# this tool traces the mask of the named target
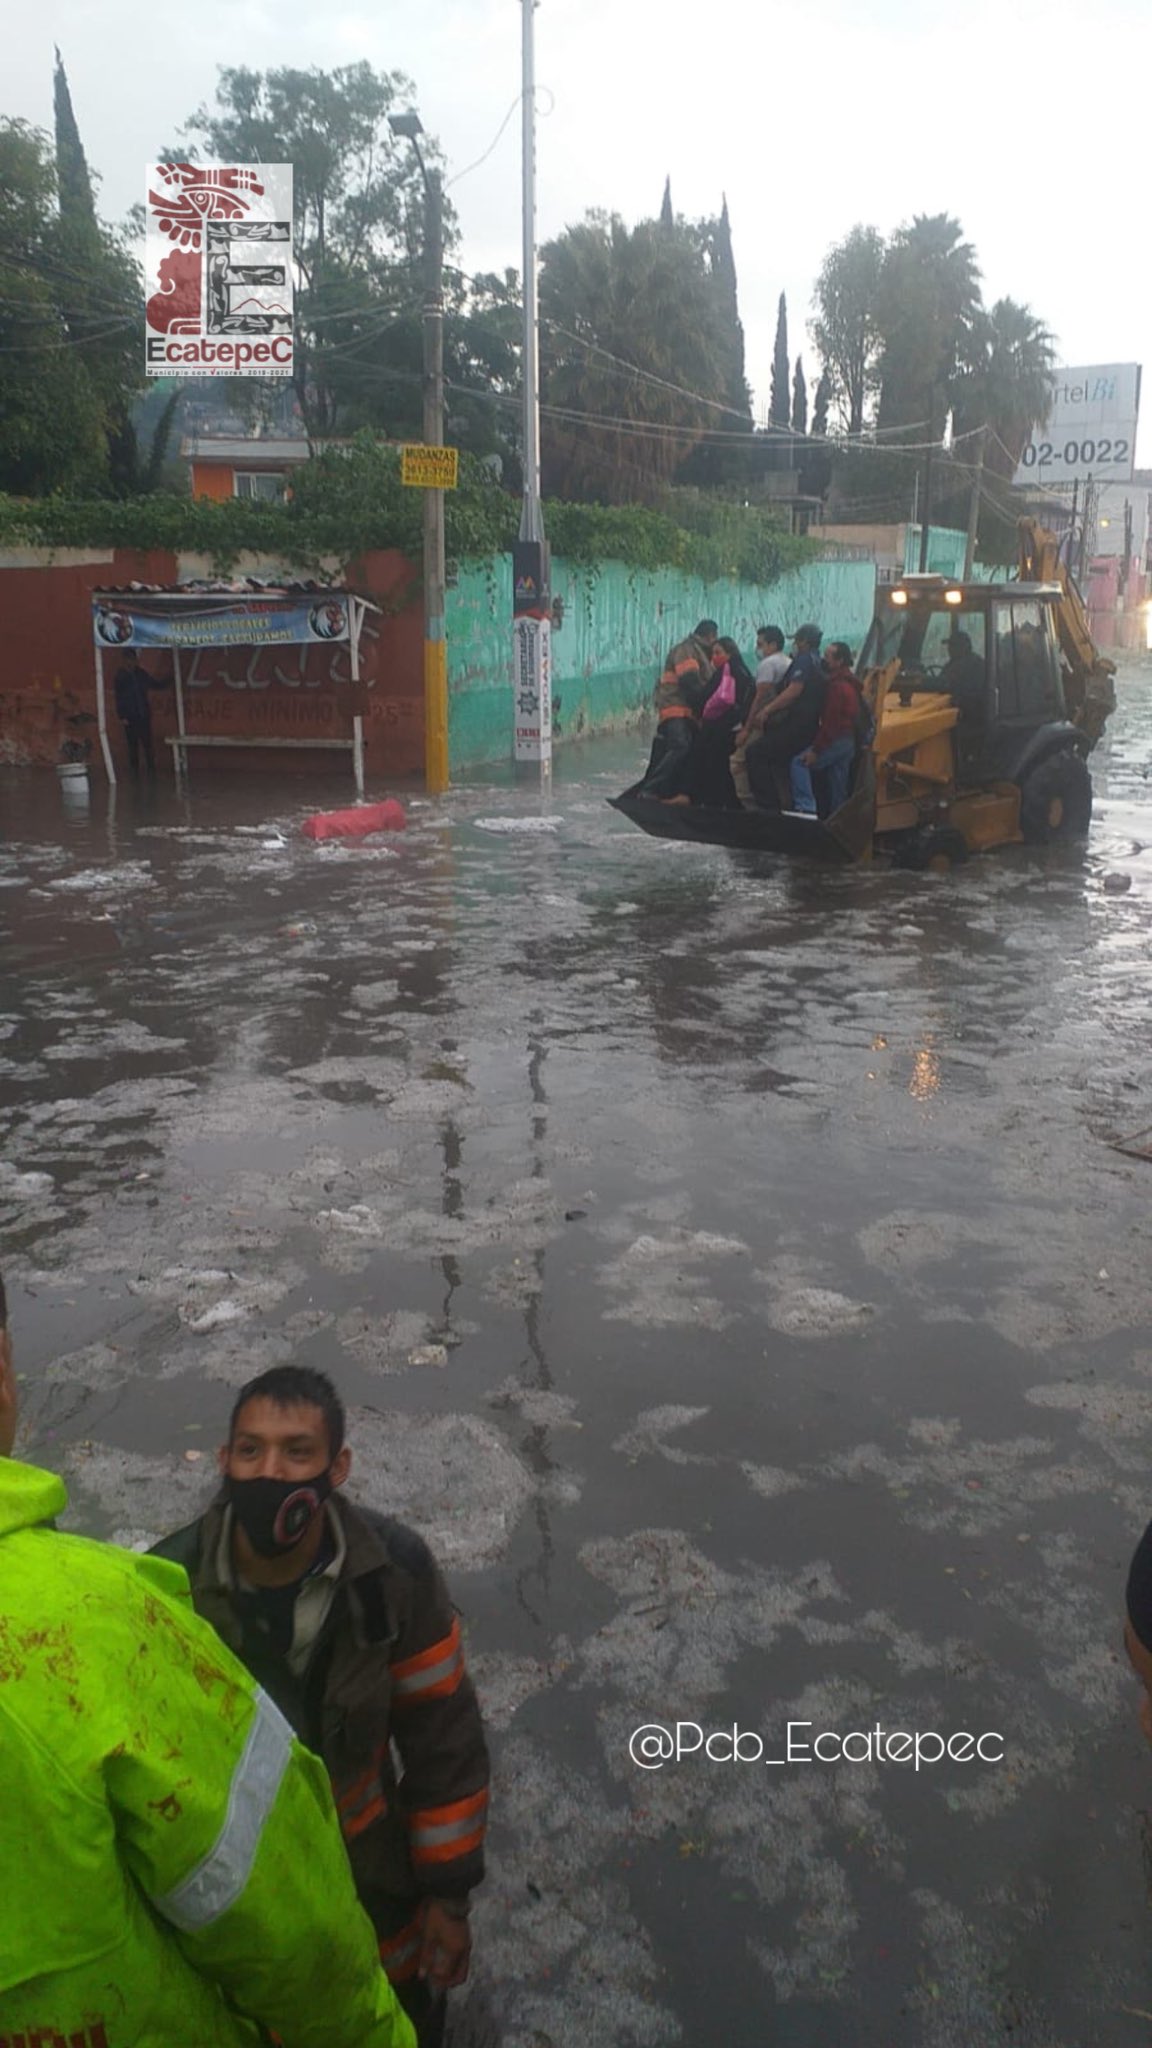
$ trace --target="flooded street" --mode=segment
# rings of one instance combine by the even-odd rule
[[[66,811],[54,777],[0,773],[0,1239],[25,1407],[24,1454],[66,1473],[72,1527],[142,1545],[200,1508],[236,1388],[267,1365],[291,1359],[330,1369],[352,1407],[353,1493],[429,1536],[461,1608],[496,1750],[491,1875],[477,1912],[477,1952],[510,2048],[989,2048],[1143,2048],[1152,2038],[1152,1934],[1145,1867],[1152,1770],[1118,1636],[1127,1558],[1152,1511],[1151,1164],[1112,1148],[1152,1123],[1152,659],[1127,658],[1111,733],[1093,758],[1098,807],[1088,854],[1009,852],[946,875],[822,870],[644,838],[604,803],[635,773],[641,742],[593,742],[560,755],[554,797],[479,783],[411,808],[407,833],[348,846],[302,840],[299,819],[347,787],[194,779],[191,797],[94,785],[88,812]],[[779,1763],[791,1721],[818,1731],[996,1731],[1002,1761]],[[645,1769],[629,1758],[633,1730],[682,1724],[761,1739]]]

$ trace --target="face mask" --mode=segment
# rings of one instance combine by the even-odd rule
[[[304,1482],[266,1478],[237,1479],[229,1474],[225,1479],[224,1494],[255,1552],[262,1557],[273,1558],[289,1553],[303,1538],[323,1509],[323,1505],[333,1490],[328,1470]]]

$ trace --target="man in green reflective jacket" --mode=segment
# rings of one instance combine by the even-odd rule
[[[3,1286],[0,1281],[0,1848],[7,1877],[0,1906],[0,2041],[62,2043],[68,2048],[254,2048],[274,2035],[284,2048],[413,2048],[413,2032],[380,1969],[371,1925],[357,1901],[324,1767],[297,1743],[281,1713],[191,1609],[185,1575],[173,1566],[55,1531],[53,1519],[67,1503],[60,1479],[10,1457],[16,1429],[16,1391]]]

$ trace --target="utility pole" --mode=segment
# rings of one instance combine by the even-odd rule
[[[443,488],[424,491],[423,569],[425,613],[424,656],[425,726],[425,779],[428,793],[442,794],[449,786],[447,655],[445,632],[445,524]],[[434,168],[425,172],[425,219],[423,349],[424,356],[423,427],[425,444],[444,446],[443,303],[443,196],[440,172]]]
[[[933,447],[930,439],[925,450],[920,528],[919,571],[922,575],[927,571],[928,565],[930,530],[932,511]]]
[[[443,488],[424,489],[423,526],[425,781],[429,794],[442,794],[449,786],[447,661],[445,626],[445,537]],[[413,110],[387,116],[391,132],[412,142],[424,186],[423,251],[423,431],[425,445],[444,446],[443,307],[443,193],[440,171],[427,166],[418,140],[424,131],[419,116]]]
[[[965,555],[962,580],[967,581],[972,577],[978,532],[978,524],[982,487],[982,476],[984,464],[987,428],[983,426],[979,432],[976,454],[975,472],[971,487]]]
[[[523,419],[523,497],[519,536],[513,550],[513,632],[514,756],[517,763],[538,767],[542,787],[550,784],[552,752],[550,559],[544,531],[540,492],[539,339],[536,261],[536,136],[534,14],[538,0],[522,0],[522,130],[523,326],[522,349]]]

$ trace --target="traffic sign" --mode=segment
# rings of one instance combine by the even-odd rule
[[[408,444],[401,448],[401,480],[404,485],[427,489],[455,489],[458,484],[459,452],[457,448],[432,445]]]

